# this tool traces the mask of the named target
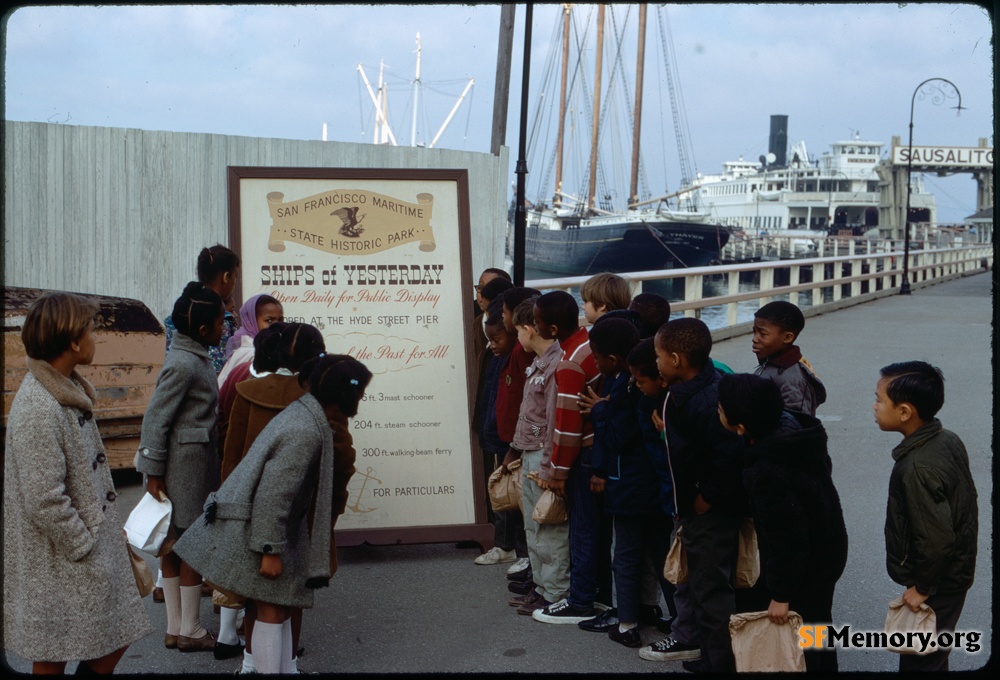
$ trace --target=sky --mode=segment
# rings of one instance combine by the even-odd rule
[[[475,82],[436,146],[485,153],[490,149],[500,16],[500,5],[328,5],[23,6],[4,15],[4,107],[7,120],[313,140],[320,140],[326,123],[328,140],[370,143],[374,134],[374,108],[359,74],[359,63],[375,89],[383,62],[391,122],[398,144],[410,144],[417,33],[421,42],[421,84],[417,141],[428,145],[471,78]],[[667,4],[676,73],[693,169],[706,174],[718,173],[724,160],[755,159],[767,150],[771,114],[789,116],[788,144],[803,140],[813,158],[829,150],[829,143],[855,138],[889,144],[896,135],[906,144],[911,105],[914,101],[914,145],[975,146],[993,133],[992,26],[987,11],[974,3],[790,4]],[[643,163],[653,195],[678,189],[680,166],[666,83],[661,39],[652,10],[648,34],[642,136]],[[528,93],[531,117],[540,101],[555,101],[549,52],[558,37],[559,4],[534,5]],[[937,196],[939,222],[957,221],[975,211],[975,185],[967,173],[948,178],[926,175],[925,186]],[[518,152],[526,6],[516,6],[506,144],[510,149],[512,183]],[[946,78],[961,91],[962,112],[913,95],[918,84],[928,78]],[[550,179],[550,162],[540,142],[528,149],[529,193],[534,180]],[[616,5],[608,34],[636,26],[635,12]],[[622,48],[630,75],[635,61],[634,40]],[[617,149],[627,148],[631,138],[604,136]],[[585,16],[592,6],[579,5],[578,16]],[[578,122],[591,115],[579,110]]]

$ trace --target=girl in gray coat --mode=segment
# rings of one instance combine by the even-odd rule
[[[102,440],[93,417],[95,390],[75,369],[91,363],[95,354],[94,319],[99,307],[82,296],[60,292],[43,294],[28,308],[21,331],[28,371],[13,400],[8,417],[4,469],[4,647],[33,662],[32,671],[37,674],[63,674],[68,660],[81,659],[77,673],[111,674],[129,645],[153,631],[131,571],[116,494]]]
[[[207,347],[218,344],[222,334],[224,307],[220,296],[202,283],[190,282],[175,303],[171,317],[177,329],[143,419],[136,470],[146,475],[146,489],[153,497],[170,499],[172,504],[171,528],[179,537],[198,516],[207,494],[218,486],[219,466],[216,428],[218,417],[218,387]],[[167,648],[176,648],[183,652],[215,650],[215,639],[200,623],[201,575],[172,552],[160,556],[167,625],[164,643]]]
[[[346,418],[354,416],[372,375],[364,365],[349,356],[323,356],[309,372],[309,392],[285,408],[264,428],[245,456],[215,494],[210,494],[204,513],[175,545],[174,550],[218,589],[246,597],[256,604],[257,618],[253,631],[253,654],[257,673],[290,673],[293,654],[289,616],[293,607],[313,607],[313,589],[327,586],[334,569],[332,534],[336,519],[344,510],[347,499],[347,484],[354,471],[354,446],[335,446],[335,431],[346,428]]]

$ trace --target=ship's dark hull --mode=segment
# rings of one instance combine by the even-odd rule
[[[719,260],[721,249],[728,241],[729,231],[723,226],[661,220],[651,221],[643,223],[634,222],[553,230],[535,227],[526,228],[526,268],[533,271],[569,275],[587,275],[602,272],[622,273],[708,265]]]

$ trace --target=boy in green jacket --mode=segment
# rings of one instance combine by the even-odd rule
[[[885,532],[888,575],[906,588],[902,596],[905,604],[914,612],[925,602],[936,614],[937,632],[954,631],[975,573],[978,530],[977,492],[972,478],[965,446],[957,435],[945,429],[935,416],[944,403],[943,375],[940,370],[924,362],[913,361],[889,365],[881,369],[874,406],[875,421],[881,430],[901,433],[905,439],[891,451],[894,463],[890,478]],[[950,648],[945,647],[926,656],[900,655],[900,671],[947,671]]]

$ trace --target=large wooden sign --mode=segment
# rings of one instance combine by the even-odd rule
[[[238,300],[265,292],[283,303],[285,320],[311,323],[323,332],[328,353],[349,354],[365,364],[375,375],[351,427],[358,458],[346,510],[337,525],[338,544],[458,541],[492,542],[492,527],[486,521],[481,456],[472,456],[470,378],[475,363],[467,333],[472,297],[467,174],[465,170],[413,170],[229,167],[230,242],[243,261]]]

